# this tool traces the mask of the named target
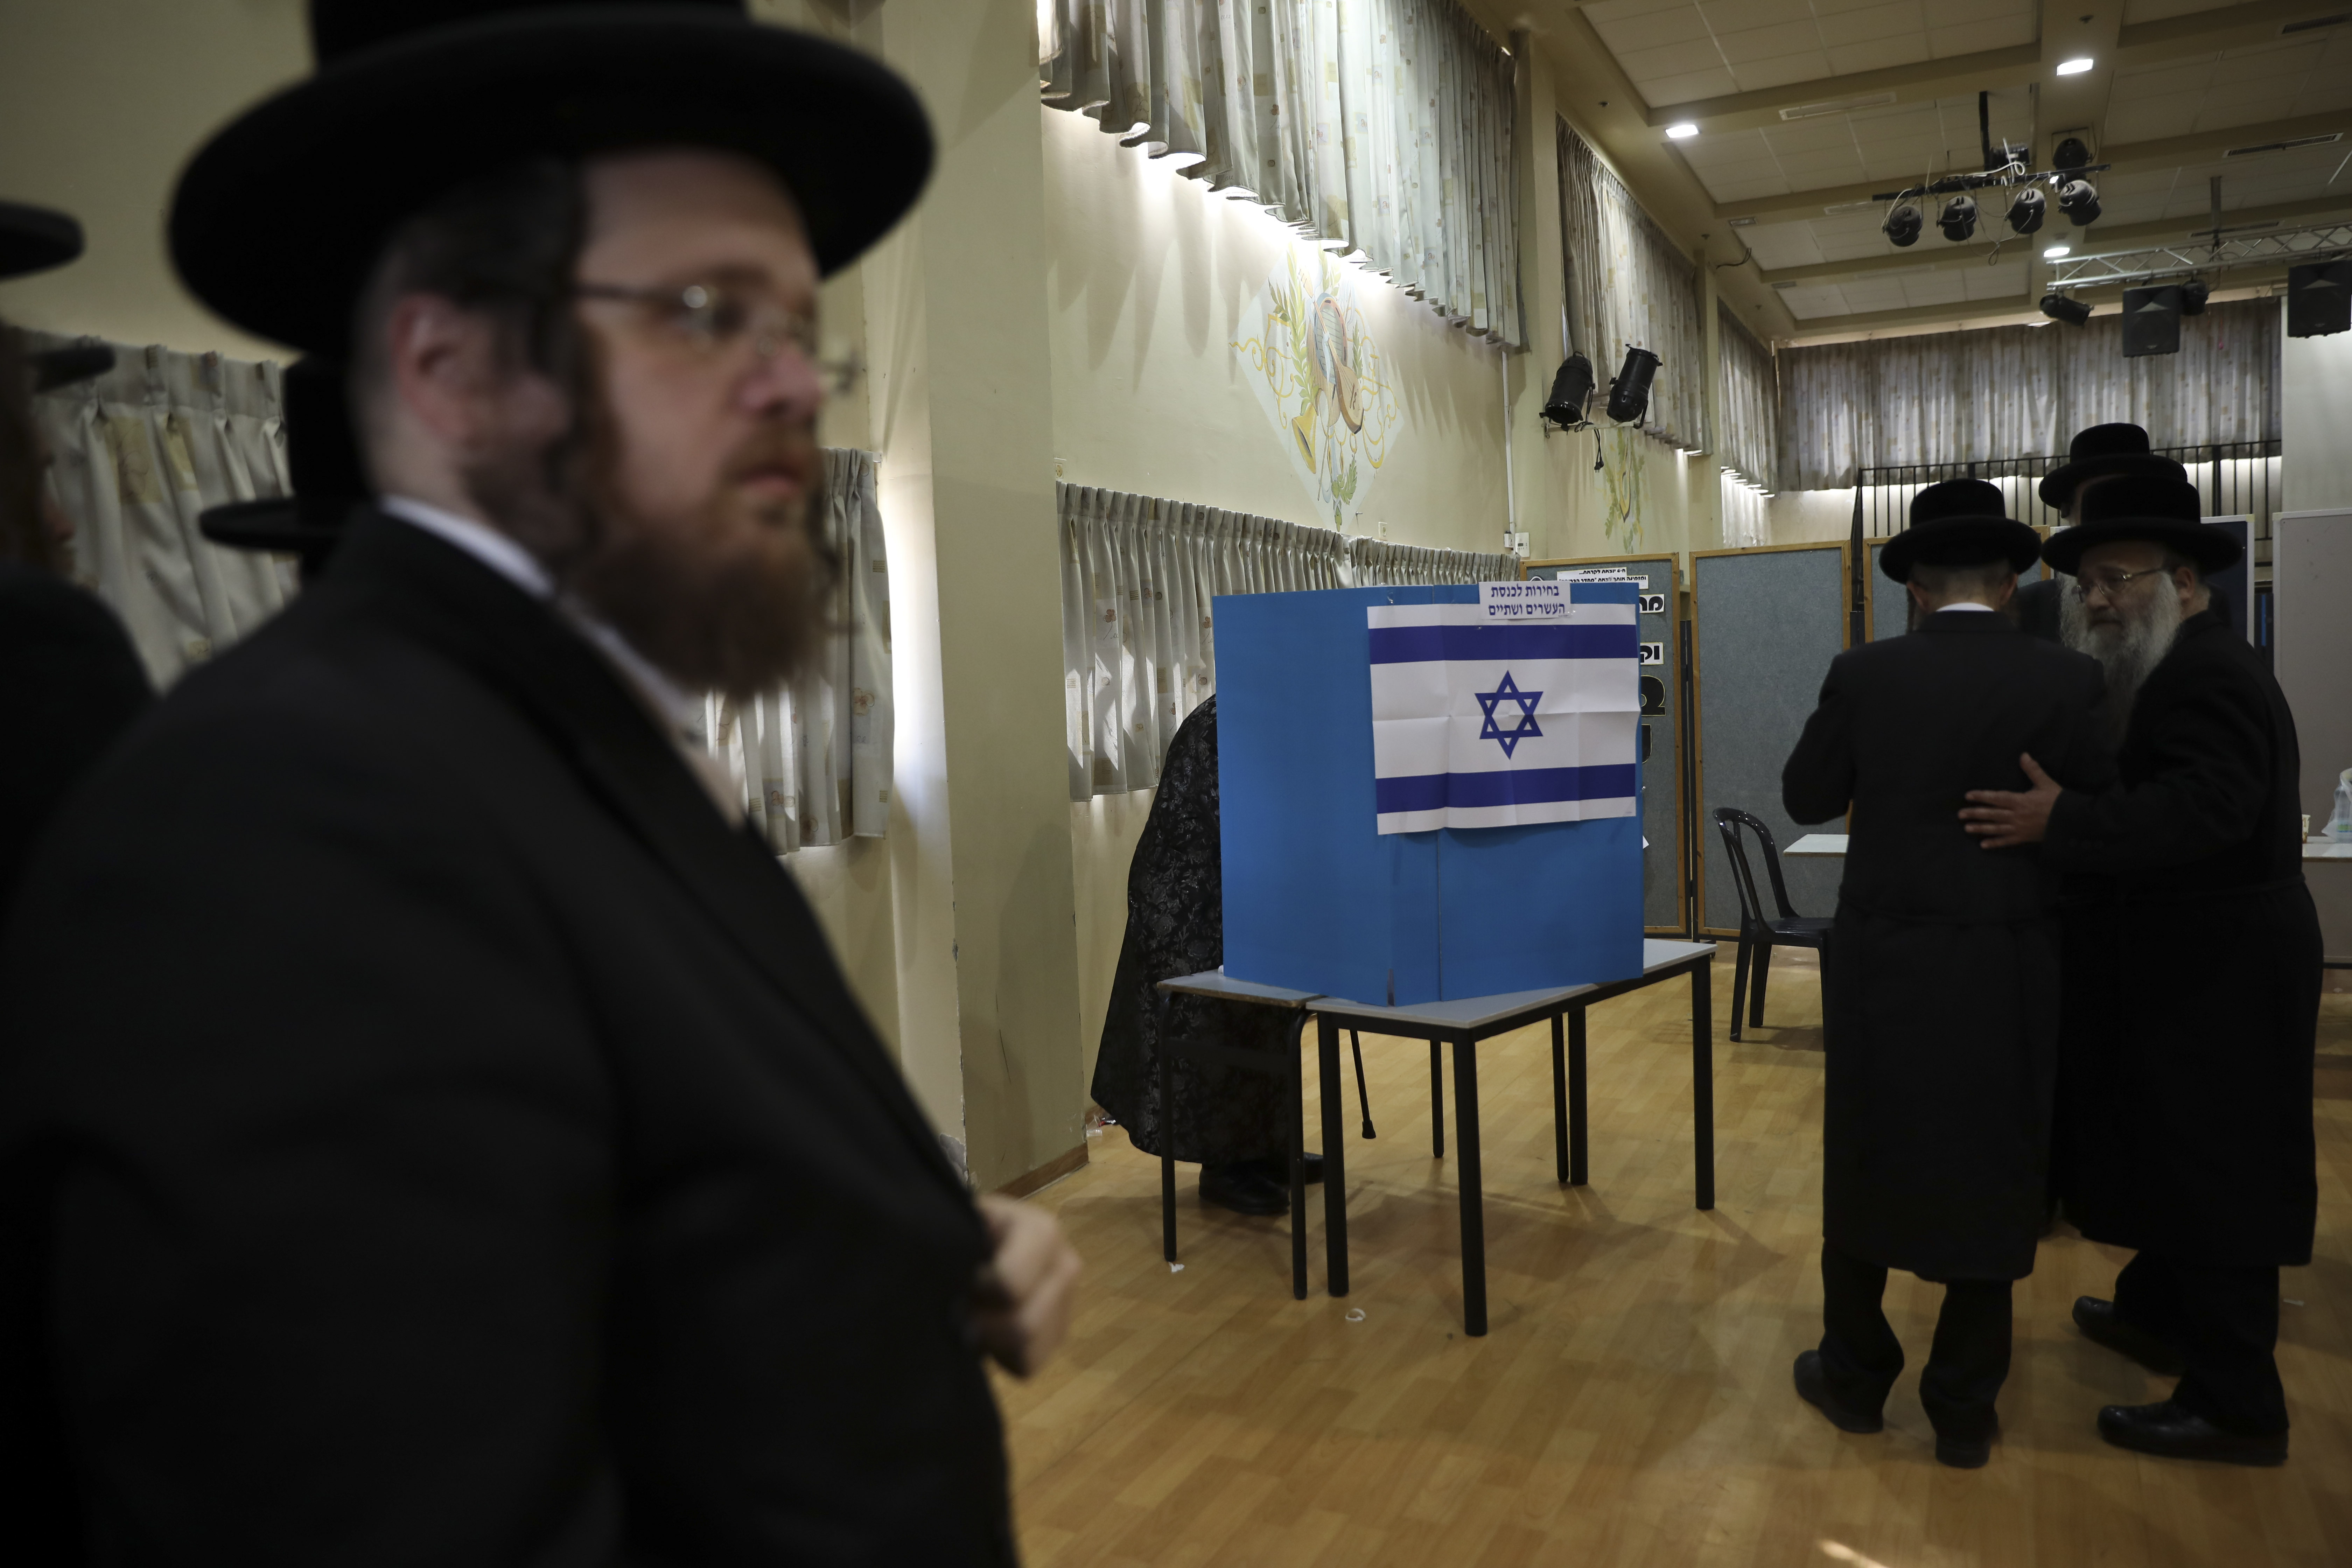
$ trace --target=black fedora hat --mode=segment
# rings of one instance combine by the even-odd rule
[[[1889,540],[1880,552],[1880,571],[1894,581],[1906,582],[1913,565],[1974,565],[2003,562],[2021,574],[2041,554],[2041,539],[2031,527],[2010,519],[2000,489],[1987,481],[1965,479],[1944,481],[1923,489],[1911,500],[1907,528]]]
[[[2055,532],[2043,550],[2044,557],[2054,570],[2074,574],[2084,552],[2101,544],[2135,541],[2153,542],[2188,556],[2207,573],[2221,570],[2240,560],[2243,547],[2231,532],[2203,523],[2199,491],[2187,481],[2145,474],[2124,474],[2101,483],[2084,497],[2084,516],[2076,526]]]
[[[284,497],[226,504],[205,510],[199,517],[200,531],[211,542],[233,548],[300,555],[306,575],[313,574],[342,537],[352,510],[368,502],[370,492],[348,408],[341,366],[312,355],[288,366],[282,382],[283,426],[292,494]]]
[[[84,247],[83,231],[78,221],[63,212],[19,203],[0,201],[0,279],[18,277],[58,267],[79,257]]]
[[[2063,511],[2083,482],[2102,476],[2124,473],[2146,473],[2185,481],[2186,469],[2173,459],[2154,455],[2145,428],[2126,422],[2093,426],[2075,435],[2069,446],[2069,460],[2042,479],[2037,490],[2043,503]]]
[[[316,74],[244,112],[201,148],[182,174],[169,220],[173,263],[192,292],[240,328],[314,353],[341,353],[352,305],[390,232],[402,219],[471,177],[526,156],[575,157],[642,146],[695,146],[735,152],[768,165],[793,195],[822,273],[843,267],[889,229],[916,200],[932,163],[929,121],[908,84],[872,57],[810,35],[753,22],[734,0],[310,0]]]

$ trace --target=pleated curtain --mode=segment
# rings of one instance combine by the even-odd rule
[[[51,479],[58,500],[73,525],[72,575],[117,610],[154,683],[161,689],[259,625],[284,605],[295,590],[291,567],[268,556],[216,548],[200,537],[197,518],[206,507],[287,494],[278,366],[163,349],[110,343],[117,361],[109,374],[35,398],[35,419],[52,457]],[[27,346],[35,350],[100,342],[27,331]]]
[[[1742,479],[1764,490],[1776,490],[1780,454],[1778,434],[1779,403],[1773,355],[1719,302],[1717,313],[1721,421],[1714,450],[1720,468],[1728,468]]]
[[[1218,192],[1261,205],[1304,237],[1334,250],[1360,251],[1368,266],[1458,325],[1505,342],[1521,342],[1512,138],[1515,105],[1512,61],[1455,0],[1043,0],[1043,97],[1049,105],[1097,117],[1105,132],[1175,163]]]
[[[787,688],[742,703],[714,694],[705,699],[708,743],[744,784],[747,815],[778,853],[838,843],[851,837],[885,837],[893,761],[893,711],[887,561],[877,502],[876,454],[859,450],[825,448],[825,527],[841,565],[831,615],[835,629],[816,662]]]
[[[2074,432],[2096,424],[2124,422],[2142,425],[2157,447],[2278,439],[2280,331],[2277,303],[2258,300],[2215,304],[2181,322],[2181,350],[2173,355],[2123,357],[2120,315],[2097,316],[2082,328],[2058,322],[1783,349],[1780,355],[1781,479],[1795,489],[1851,487],[1857,467],[1977,462],[2063,453]]]
[[[1557,123],[1565,279],[1571,345],[1590,356],[1597,377],[1596,408],[1602,405],[1629,345],[1646,349],[1660,357],[1644,421],[1645,433],[1677,447],[1707,447],[1705,349],[1700,284],[1695,263],[1645,212],[1632,193],[1582,138],[1563,121]]]
[[[1419,585],[1517,580],[1518,566],[1513,555],[1446,551],[1393,543],[1185,502],[1061,483],[1056,489],[1061,531],[1066,733],[1072,801],[1150,787],[1181,720],[1216,688],[1211,601],[1218,595],[1373,585]]]

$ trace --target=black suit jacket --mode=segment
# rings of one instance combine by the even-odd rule
[[[608,665],[553,613],[446,542],[380,516],[361,521],[324,580],[257,636],[185,681],[99,771],[37,859],[4,969],[12,1046],[0,1073],[0,1369],[8,1515],[75,1495],[89,1559],[104,1563],[521,1564],[1003,1563],[1012,1558],[1000,1424],[968,1324],[966,1292],[989,1247],[975,1207],[842,981],[819,929],[775,859],[724,820]]]

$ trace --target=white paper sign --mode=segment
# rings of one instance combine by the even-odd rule
[[[1481,624],[1566,624],[1572,619],[1570,586],[1558,580],[1538,579],[1518,582],[1480,584],[1479,616]]]

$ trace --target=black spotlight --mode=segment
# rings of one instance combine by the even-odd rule
[[[1961,195],[1953,196],[1946,205],[1939,216],[1938,224],[1940,231],[1948,241],[1958,242],[1967,240],[1972,236],[1977,226],[1978,216],[1977,205],[1971,197]]]
[[[1654,377],[1661,363],[1659,356],[1645,349],[1629,346],[1619,376],[1612,382],[1611,395],[1606,410],[1611,418],[1622,424],[1639,422],[1644,416]]]
[[[2046,199],[2039,186],[2027,185],[2017,193],[2006,215],[2006,222],[2015,234],[2024,236],[2035,233],[2042,226],[2046,214]]]
[[[1907,247],[1915,243],[1920,236],[1924,226],[1922,215],[1916,205],[1906,203],[1895,207],[1882,226],[1889,241],[1896,247]]]
[[[2180,313],[2185,316],[2198,316],[2205,312],[2210,291],[2210,284],[2201,279],[2192,279],[2180,286]]]
[[[2090,152],[2084,142],[2078,138],[2069,137],[2059,142],[2053,155],[2053,166],[2058,170],[2070,171],[2085,167],[2091,161]]]
[[[1578,426],[1587,422],[1586,408],[1596,380],[1591,361],[1581,351],[1569,355],[1560,365],[1541,416],[1564,429]]]
[[[2092,315],[2092,309],[2087,304],[2070,299],[2054,287],[2041,299],[2040,307],[2043,314],[2054,320],[2078,326],[2085,324]]]
[[[2071,223],[2077,226],[2086,226],[2098,219],[2101,210],[2097,191],[2086,180],[2075,179],[2065,183],[2059,191],[2059,205]]]

